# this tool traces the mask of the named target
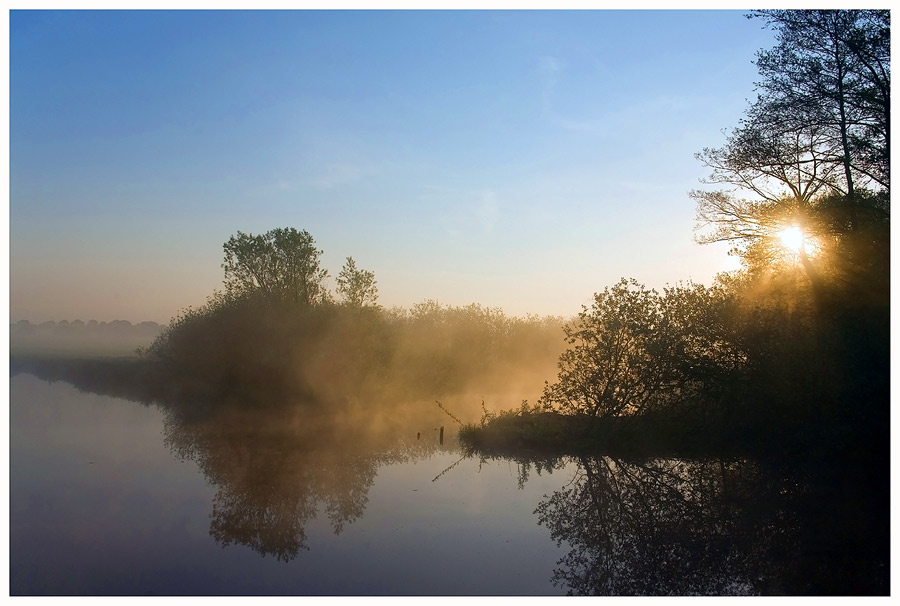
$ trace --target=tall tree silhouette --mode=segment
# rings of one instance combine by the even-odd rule
[[[313,238],[307,231],[299,231],[294,228],[277,228],[261,235],[247,234],[239,231],[223,245],[225,256],[222,266],[225,271],[225,291],[233,295],[261,294],[265,297],[301,304],[312,305],[327,298],[327,291],[323,284],[328,272],[320,267],[320,258],[322,251],[317,249]]]

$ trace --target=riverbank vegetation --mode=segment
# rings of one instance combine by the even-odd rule
[[[335,294],[326,287],[327,272],[320,267],[320,254],[311,235],[288,227],[257,236],[239,233],[225,243],[225,291],[214,293],[202,307],[186,309],[168,325],[150,345],[140,351],[142,359],[175,384],[186,386],[204,399],[219,402],[237,401],[243,406],[277,406],[301,400],[307,408],[315,403],[340,414],[349,409],[368,410],[369,417],[398,415],[410,405],[440,414],[433,402],[448,398],[456,409],[468,412],[466,403],[487,399],[508,404],[540,392],[541,381],[552,376],[556,358],[563,348],[559,335],[562,318],[508,317],[500,310],[473,305],[454,307],[427,300],[408,309],[380,307],[374,273],[358,267],[349,257],[338,277]]]
[[[697,204],[698,242],[729,242],[742,263],[741,271],[720,275],[712,286],[679,285],[656,292],[628,279],[606,288],[564,329],[569,348],[560,356],[558,380],[547,384],[535,407],[498,415],[463,430],[464,441],[477,451],[530,448],[545,449],[561,444],[592,444],[600,452],[652,444],[651,450],[690,451],[698,446],[773,451],[831,448],[867,451],[887,460],[889,440],[890,278],[889,14],[885,11],[772,11],[751,14],[776,31],[777,47],[758,53],[758,96],[721,148],[706,148],[696,157],[712,171],[707,183],[726,188],[690,192]]]
[[[476,398],[504,398],[511,385],[528,381],[532,391],[539,390],[541,378],[551,376],[554,363],[562,348],[559,339],[561,318],[510,318],[498,310],[475,305],[451,308],[430,300],[407,309],[385,309],[375,305],[351,305],[327,301],[312,305],[249,293],[238,295],[226,292],[214,295],[202,308],[185,310],[142,354],[145,360],[160,367],[177,380],[198,382],[217,395],[250,397],[258,393],[302,396],[333,405],[345,401],[396,402],[423,401],[433,408],[435,399],[467,395]]]

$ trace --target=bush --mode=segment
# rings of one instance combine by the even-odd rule
[[[635,282],[624,280],[596,295],[592,307],[583,309],[576,320],[565,327],[566,340],[572,347],[560,356],[558,381],[546,387],[541,400],[544,405],[571,414],[581,414],[593,417],[610,417],[651,413],[682,405],[696,406],[716,392],[714,383],[746,363],[747,357],[725,320],[735,302],[723,289],[692,285],[666,289],[662,295]]]

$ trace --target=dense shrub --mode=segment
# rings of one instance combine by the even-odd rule
[[[326,304],[309,306],[253,295],[234,296],[216,293],[203,307],[183,311],[146,351],[145,356],[166,366],[179,380],[201,382],[213,390],[234,394],[287,393],[306,395],[329,402],[367,399],[381,402],[393,399],[405,402],[418,399],[433,405],[434,399],[455,394],[461,396],[474,389],[485,395],[511,389],[509,384],[529,375],[536,386],[552,373],[553,364],[561,349],[559,334],[562,322],[547,318],[509,318],[500,311],[479,306],[449,307],[431,301],[415,306],[411,310]]]
[[[560,356],[558,381],[545,389],[542,401],[546,406],[569,413],[600,417],[645,414],[673,407],[696,406],[718,395],[718,380],[746,364],[747,356],[726,319],[736,302],[723,288],[694,285],[667,288],[662,294],[625,279],[595,295],[592,307],[584,308],[576,320],[565,327],[566,340],[572,347]]]

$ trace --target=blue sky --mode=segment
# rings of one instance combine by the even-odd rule
[[[694,206],[687,194],[707,172],[692,154],[723,142],[722,128],[735,127],[753,93],[755,51],[772,45],[772,34],[738,11],[204,12],[11,11],[10,16],[10,320],[114,319],[167,321],[181,308],[200,305],[221,283],[222,243],[237,230],[255,233],[288,226],[309,231],[324,252],[323,263],[335,276],[348,255],[377,275],[381,304],[407,307],[430,298],[453,306],[476,302],[512,313],[575,315],[593,294],[626,275],[655,288],[687,279],[707,283],[730,263],[723,249],[693,243]]]

